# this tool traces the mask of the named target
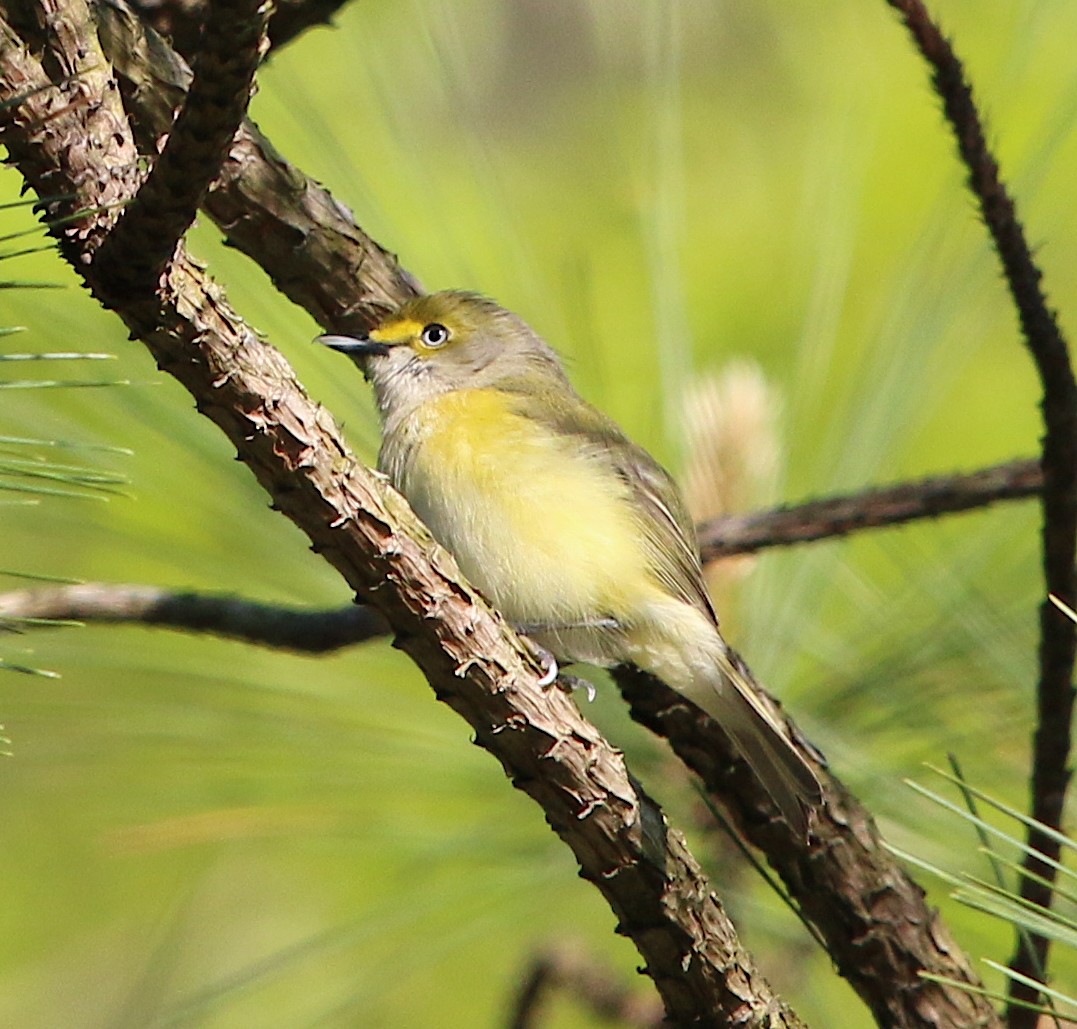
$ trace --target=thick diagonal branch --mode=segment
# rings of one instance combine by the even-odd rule
[[[1046,599],[1050,593],[1073,606],[1077,595],[1077,388],[1066,341],[1041,287],[1041,272],[1032,255],[1013,201],[999,175],[998,163],[988,146],[979,113],[960,61],[919,0],[888,0],[901,14],[921,54],[930,65],[934,87],[941,100],[968,175],[967,180],[993,242],[1018,314],[1025,341],[1039,374],[1043,390],[1042,410],[1045,426],[1042,447],[1043,561],[1046,591],[1040,610],[1039,677],[1030,792],[1032,817],[1054,829],[1060,828],[1070,773],[1068,767],[1074,700],[1073,677],[1077,640],[1074,624]],[[1035,876],[1022,879],[1021,896],[1038,906],[1050,907],[1056,873],[1053,864],[1028,856],[1024,866]],[[1049,944],[1045,937],[1020,935],[1011,967],[1026,976],[1043,976]],[[1031,828],[1027,837],[1030,847],[1055,862],[1060,852],[1058,840]],[[1036,1014],[1014,1003],[1007,1012],[1012,1029],[1033,1029]],[[1012,979],[1009,986],[1013,1000],[1027,1002],[1037,997],[1036,991]]]

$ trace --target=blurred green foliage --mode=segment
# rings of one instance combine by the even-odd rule
[[[358,221],[430,287],[480,288],[521,313],[568,357],[578,386],[672,467],[682,466],[681,412],[688,383],[734,358],[753,357],[783,398],[783,474],[774,499],[790,500],[1034,454],[1038,437],[1037,384],[923,67],[885,3],[545,3],[540,0],[364,0],[271,59],[251,112],[278,148],[355,210]],[[0,883],[0,1024],[26,1026],[497,1026],[530,954],[548,942],[574,937],[631,984],[638,959],[541,817],[387,643],[317,660],[155,631],[97,628],[30,633],[9,641],[6,655],[63,673],[58,681],[0,678],[0,713],[14,755],[0,763]],[[1026,504],[763,556],[721,605],[728,635],[875,812],[890,839],[946,869],[976,865],[973,834],[901,785],[953,749],[971,781],[1019,807],[1024,801],[1039,588],[1036,505]],[[318,606],[347,603],[347,590],[267,501],[213,427],[83,291],[53,253],[20,258],[18,275],[63,282],[65,291],[4,293],[2,323],[29,326],[17,349],[112,351],[122,389],[22,391],[0,407],[0,432],[131,447],[133,456],[101,454],[99,468],[129,477],[128,493],[107,503],[70,499],[4,509],[2,568],[43,574],[180,586]],[[1077,8],[1063,0],[938,0],[935,6],[965,59],[1064,327],[1077,309],[1076,80],[1071,54]],[[366,387],[337,357],[307,343],[318,329],[205,224],[191,238],[242,313],[288,354],[311,391],[342,419],[359,453],[372,458],[378,433]],[[858,1028],[871,1019],[780,905],[700,838],[720,891],[737,876],[729,904],[765,971],[811,1024]],[[605,688],[590,711],[676,818],[692,809],[691,791]],[[950,903],[940,885],[933,895],[968,950],[1004,960],[1012,942],[997,926]],[[559,1000],[548,1024],[559,1029],[594,1024],[574,1003]],[[28,212],[4,212],[4,232],[26,226]],[[0,201],[20,188],[6,171]]]

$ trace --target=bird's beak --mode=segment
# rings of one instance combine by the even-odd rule
[[[355,356],[383,356],[388,353],[390,348],[387,344],[372,340],[368,337],[357,337],[338,335],[326,334],[316,337],[315,343],[324,345],[336,351]]]

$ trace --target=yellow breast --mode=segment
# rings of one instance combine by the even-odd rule
[[[626,487],[602,453],[579,438],[562,435],[516,412],[512,395],[492,388],[454,391],[426,402],[409,419],[410,444],[399,468],[390,469],[398,487],[443,545],[453,552],[466,576],[513,622],[569,623],[589,618],[625,615],[653,592],[641,539]]]

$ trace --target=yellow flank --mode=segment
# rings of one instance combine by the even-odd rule
[[[421,518],[455,556],[465,574],[513,622],[571,623],[607,614],[632,612],[660,592],[651,575],[639,573],[647,562],[626,486],[608,465],[576,437],[560,435],[513,411],[514,396],[494,388],[456,390],[425,401],[409,418],[408,433],[415,445],[402,472],[400,485]]]

